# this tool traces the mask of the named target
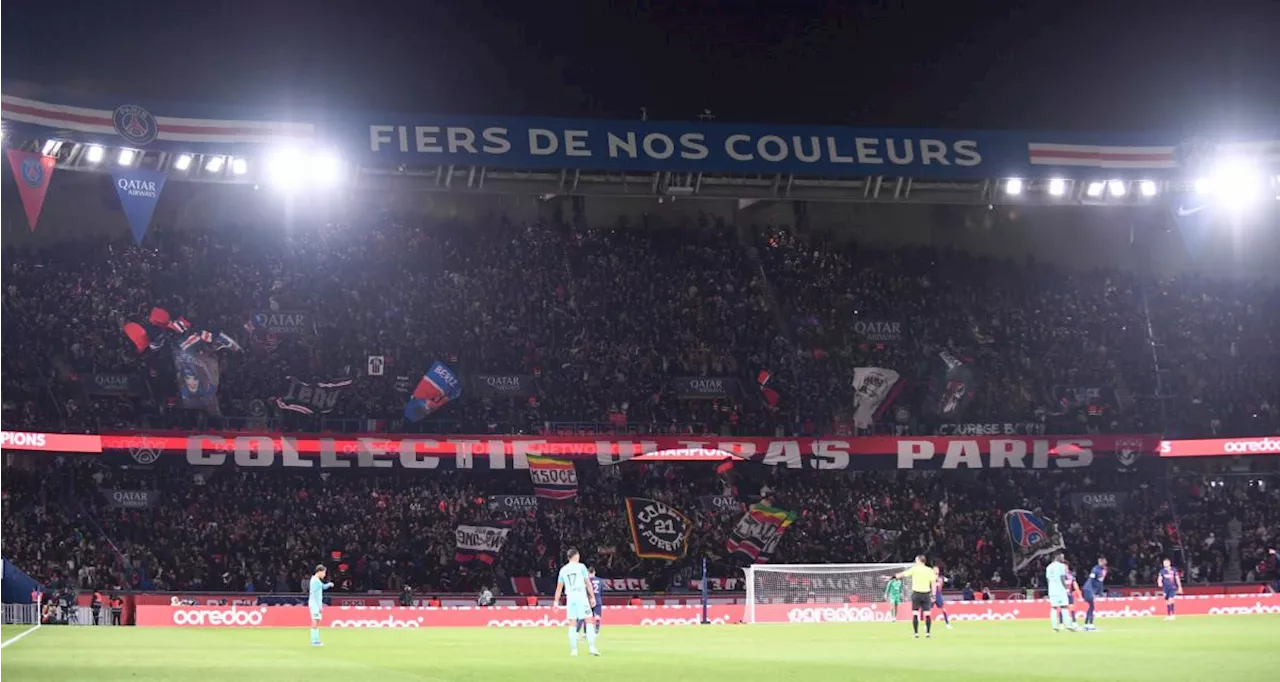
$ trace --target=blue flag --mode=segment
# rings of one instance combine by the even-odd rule
[[[461,395],[461,382],[452,369],[440,362],[434,362],[418,383],[405,407],[405,418],[410,421],[419,421]]]
[[[1025,509],[1014,509],[1007,512],[1004,519],[1010,543],[1015,572],[1020,570],[1035,559],[1065,548],[1063,537],[1052,520]]]
[[[136,243],[140,244],[145,236],[153,215],[157,202],[165,184],[166,174],[160,171],[141,169],[122,169],[113,172],[113,179],[120,201]]]

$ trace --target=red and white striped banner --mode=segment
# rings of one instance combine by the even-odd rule
[[[1043,143],[1031,142],[1029,146],[1030,164],[1037,165],[1070,166],[1115,169],[1162,169],[1177,168],[1175,146],[1108,146]]]
[[[315,126],[310,123],[272,121],[203,119],[154,116],[144,108],[134,105],[123,105],[114,110],[98,109],[48,103],[5,94],[0,100],[4,119],[81,133],[119,136],[129,143],[141,146],[153,141],[204,143],[264,143],[311,140],[315,134]]]

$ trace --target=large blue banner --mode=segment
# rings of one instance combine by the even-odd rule
[[[157,202],[165,184],[166,174],[160,171],[133,168],[113,171],[113,181],[136,243],[141,244],[151,221]]]
[[[1089,168],[1096,177],[1161,176],[1179,168],[1183,151],[1174,136],[897,129],[714,123],[481,117],[424,116],[412,121],[382,120],[360,130],[364,155],[394,163],[478,165],[505,168],[563,168],[694,172],[789,173],[814,176],[910,175],[919,177],[964,178],[1076,175]]]
[[[462,389],[460,378],[450,367],[438,361],[433,363],[418,383],[405,407],[405,418],[410,421],[419,421],[461,395]]]

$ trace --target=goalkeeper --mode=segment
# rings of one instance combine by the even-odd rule
[[[903,583],[901,579],[894,575],[890,580],[885,589],[884,595],[884,599],[889,602],[894,621],[898,620],[898,607],[902,601],[903,587]]]

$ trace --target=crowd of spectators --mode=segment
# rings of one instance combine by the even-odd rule
[[[962,421],[1028,423],[1059,431],[1163,432],[1187,436],[1277,433],[1280,422],[1280,293],[1265,286],[1192,279],[1158,283],[1120,272],[1066,273],[1044,264],[1003,262],[927,247],[874,251],[775,228],[748,231],[706,220],[698,229],[585,225],[582,219],[516,225],[500,216],[476,222],[410,220],[384,213],[355,222],[277,231],[230,227],[211,232],[156,230],[143,245],[85,243],[3,254],[3,428],[75,431],[201,427],[344,428],[482,433],[527,432],[561,423],[615,423],[635,428],[761,435],[829,433],[850,419],[855,366],[899,370],[904,385],[880,427],[932,434],[939,424],[925,411],[935,359],[942,350],[963,358],[977,374]],[[1241,573],[1268,574],[1276,567],[1256,564],[1277,541],[1277,481],[1245,484],[1190,477],[1169,488],[1160,475],[1122,481],[1098,474],[759,471],[729,479],[702,469],[580,467],[580,497],[513,519],[506,547],[493,569],[460,567],[453,560],[455,525],[495,520],[487,496],[529,490],[527,474],[448,472],[429,477],[186,470],[120,471],[73,459],[4,469],[4,552],[44,579],[101,587],[294,591],[317,555],[338,561],[340,589],[468,590],[506,576],[550,574],[564,545],[581,546],[606,575],[643,575],[676,585],[692,574],[694,558],[712,557],[716,574],[733,578],[740,559],[724,556],[724,541],[737,516],[703,510],[697,498],[731,489],[744,501],[762,493],[799,515],[774,560],[791,562],[876,561],[926,547],[956,580],[1001,587],[1035,579],[1014,574],[1000,514],[1011,507],[1041,508],[1058,519],[1077,562],[1108,554],[1126,582],[1146,582],[1159,557],[1178,551],[1193,580],[1221,580],[1239,558]],[[139,354],[119,328],[157,305],[241,340],[244,350],[221,353],[221,417],[180,409],[166,351]],[[416,377],[435,359],[462,372],[536,376],[535,395],[502,399],[471,392],[418,425],[400,424],[405,396],[395,390],[396,376]],[[688,560],[666,566],[634,559],[620,503],[628,494],[663,499],[688,512],[696,524]],[[350,371],[356,380],[326,420],[279,413],[269,406],[294,378],[330,378]],[[243,324],[260,311],[304,311],[315,328],[303,334],[265,339],[245,333]],[[84,392],[81,379],[98,373],[133,373],[145,378],[143,395],[111,398]],[[672,379],[692,376],[737,380],[723,399],[685,399],[672,388]],[[97,492],[104,488],[157,490],[163,502],[148,509],[112,510]],[[1071,492],[1127,490],[1126,511],[1090,511],[1069,504]],[[896,323],[898,339],[867,338],[866,322]],[[386,357],[385,376],[364,375],[369,355]]]
[[[1149,283],[1128,272],[1067,273],[1043,264],[996,261],[929,247],[873,251],[776,228],[742,231],[719,223],[679,230],[632,226],[588,227],[580,220],[522,225],[497,217],[472,223],[414,221],[381,214],[358,221],[280,231],[230,227],[212,232],[154,230],[145,245],[80,243],[43,251],[4,252],[4,421],[7,426],[53,430],[188,427],[208,417],[178,409],[167,350],[139,355],[119,328],[159,305],[203,328],[226,331],[246,347],[243,353],[223,353],[219,395],[225,428],[250,415],[282,419],[270,400],[287,391],[289,375],[308,380],[352,372],[358,379],[327,418],[327,429],[344,417],[366,429],[398,429],[405,397],[392,389],[396,375],[416,377],[435,359],[462,372],[535,376],[537,395],[495,399],[471,393],[417,428],[477,432],[529,431],[553,422],[625,422],[647,428],[759,434],[831,432],[850,417],[854,367],[886,367],[902,374],[902,386],[879,428],[931,433],[939,426],[925,411],[933,362],[943,350],[965,359],[977,375],[960,421],[1034,423],[1058,431],[1170,432],[1185,436],[1275,433],[1280,425],[1280,295],[1274,287],[1196,279]],[[315,332],[266,340],[246,334],[242,324],[263,311],[304,312]],[[84,376],[130,371],[150,378],[145,395],[126,398],[85,395],[80,383]],[[683,400],[672,388],[673,377],[730,377],[733,389],[721,400]],[[901,331],[896,340],[868,339],[868,323],[892,323]],[[288,414],[282,428],[314,431],[321,420]],[[363,376],[369,355],[388,358],[384,377]],[[762,369],[768,371],[772,405],[757,384]]]
[[[1074,563],[1082,566],[1106,555],[1114,566],[1113,585],[1150,585],[1162,558],[1173,557],[1192,583],[1223,581],[1237,560],[1241,577],[1276,580],[1274,560],[1266,552],[1280,542],[1280,478],[1273,473],[1239,477],[1183,474],[1170,488],[1144,472],[832,472],[743,465],[724,475],[709,465],[634,463],[613,466],[579,465],[580,491],[576,499],[560,502],[541,500],[537,510],[505,513],[487,504],[493,495],[532,493],[528,474],[510,471],[438,471],[428,475],[262,471],[162,467],[149,470],[108,468],[93,458],[64,457],[57,460],[31,458],[4,470],[4,555],[49,585],[99,589],[296,592],[319,557],[331,565],[338,590],[468,592],[492,584],[508,590],[512,577],[554,576],[566,547],[577,547],[604,577],[642,577],[655,587],[681,587],[697,576],[702,557],[708,558],[712,577],[735,578],[750,559],[726,552],[725,543],[743,509],[715,510],[701,503],[702,496],[731,494],[744,504],[762,500],[797,515],[770,560],[781,563],[877,563],[925,552],[959,585],[996,588],[1037,587],[1039,563],[1017,573],[1003,521],[1008,509],[1028,508],[1055,520]],[[674,562],[636,559],[623,502],[629,495],[656,498],[680,508],[693,522],[687,558]],[[456,562],[454,531],[458,525],[503,523],[510,531],[495,564]],[[113,508],[107,492],[114,490],[156,491],[149,508]],[[1119,492],[1119,507],[1094,510],[1075,493]]]

